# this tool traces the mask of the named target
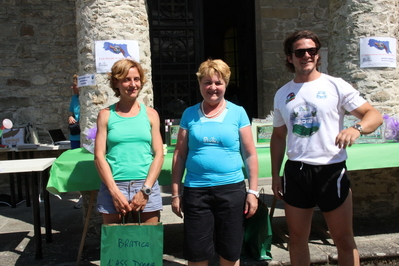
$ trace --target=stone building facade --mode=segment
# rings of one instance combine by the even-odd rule
[[[0,119],[8,118],[12,120],[16,126],[22,126],[28,123],[34,123],[38,128],[42,139],[48,141],[44,129],[62,128],[66,131],[69,103],[72,92],[70,88],[73,74],[77,73],[78,67],[76,30],[76,7],[74,1],[34,1],[4,0],[0,7],[0,24],[3,29],[0,37],[1,41],[0,56]]]
[[[147,1],[64,0],[51,1],[37,0],[4,0],[0,8],[0,21],[2,28],[0,54],[2,59],[0,63],[0,106],[1,118],[10,118],[17,125],[23,125],[29,122],[37,125],[42,142],[48,141],[45,129],[62,128],[67,135],[66,122],[70,97],[73,93],[70,88],[72,75],[76,73],[80,75],[95,73],[94,41],[109,39],[131,39],[139,41],[141,62],[147,71],[149,82],[144,89],[141,96],[146,104],[154,106],[154,96],[152,88],[150,31],[149,27]],[[272,98],[277,89],[293,77],[285,70],[283,62],[282,43],[285,37],[295,29],[311,29],[319,35],[326,50],[324,58],[328,65],[328,74],[339,76],[350,82],[375,106],[383,113],[392,114],[399,113],[398,68],[359,68],[359,38],[371,36],[393,37],[397,39],[399,9],[397,0],[362,1],[336,0],[273,1],[269,0],[255,0],[256,53],[257,89],[257,117],[265,117],[273,108]],[[96,86],[81,87],[82,123],[85,129],[93,126],[98,110],[117,100],[108,86],[106,74],[96,74]]]
[[[9,118],[17,125],[24,125],[29,122],[36,124],[41,142],[49,142],[46,129],[61,128],[67,136],[67,122],[69,102],[72,92],[70,88],[73,74],[92,74],[96,72],[94,42],[98,40],[119,39],[137,40],[139,43],[140,59],[149,81],[141,93],[141,101],[150,106],[154,106],[154,99],[158,96],[153,90],[150,31],[148,0],[115,1],[97,0],[3,0],[0,6],[0,23],[2,30],[0,52],[0,119]],[[359,68],[359,38],[373,36],[398,38],[399,0],[365,0],[360,2],[352,0],[254,0],[254,15],[256,47],[256,65],[257,117],[265,117],[273,108],[273,96],[277,89],[291,79],[292,75],[285,70],[282,42],[289,33],[301,29],[308,29],[318,33],[325,48],[323,56],[324,62],[328,62],[328,74],[342,77],[358,89],[365,98],[382,112],[390,115],[399,113],[399,95],[398,68]],[[80,99],[83,130],[93,127],[99,110],[117,101],[109,87],[106,74],[96,74],[96,86],[81,87]],[[184,6],[185,0],[174,1]],[[207,0],[192,0],[199,3]],[[393,206],[397,210],[399,206]]]

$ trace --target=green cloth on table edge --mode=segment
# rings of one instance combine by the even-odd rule
[[[347,167],[349,171],[358,170],[375,169],[382,168],[399,167],[399,143],[381,143],[379,144],[356,144],[351,147],[347,148],[348,156],[347,163]]]
[[[352,146],[347,148],[348,158],[346,162],[348,171],[372,169],[383,168],[395,167],[399,167],[399,143],[383,143],[379,144],[356,144]],[[259,177],[271,177],[271,167],[270,148],[257,148],[258,157],[259,163]],[[285,156],[284,161],[288,158]]]
[[[85,190],[98,190],[101,182],[94,164],[94,155],[83,148],[68,150],[61,154],[54,163],[50,171],[50,178],[46,189],[53,194],[58,194],[62,192]],[[394,167],[399,167],[399,143],[384,143],[380,144],[356,144],[351,147],[347,148],[348,156],[347,165],[348,171]],[[270,148],[257,148],[259,163],[259,178],[265,178],[271,177],[271,169]],[[171,171],[174,146],[168,147],[168,149],[160,175],[158,179],[160,185],[171,185]],[[73,175],[80,178],[69,178]]]
[[[57,195],[63,192],[98,190],[100,186],[101,181],[94,163],[94,155],[84,148],[77,148],[79,149],[68,150],[62,153],[53,164],[50,171],[50,177],[46,189],[50,192]],[[168,153],[165,155],[164,163],[159,176],[158,181],[160,185],[171,185],[171,169],[173,154],[173,149],[168,149]],[[75,178],[70,178],[74,175]]]
[[[101,180],[98,175],[97,170],[94,164],[94,155],[84,148],[79,148],[77,149],[67,150],[60,155],[53,164],[50,171],[50,177],[47,186],[48,191],[54,194],[59,194],[63,192],[80,191],[84,186],[85,190],[98,190],[101,184]],[[69,178],[74,175],[81,177],[78,178]],[[75,162],[77,163],[70,163]]]

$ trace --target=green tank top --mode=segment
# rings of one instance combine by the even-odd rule
[[[110,166],[115,181],[121,181],[145,179],[146,178],[153,159],[151,132],[151,125],[146,111],[146,107],[144,104],[140,104],[140,110],[138,115],[134,117],[123,117],[118,115],[115,110],[116,104],[110,106],[110,114],[108,122],[107,146],[106,159]]]

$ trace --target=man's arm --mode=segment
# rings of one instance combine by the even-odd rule
[[[271,159],[272,181],[272,189],[275,197],[279,199],[283,199],[280,172],[285,153],[286,147],[286,143],[287,127],[284,125],[280,127],[274,127],[272,133],[270,147]]]
[[[362,120],[357,123],[362,127],[362,133],[358,130],[352,127],[343,130],[337,135],[335,143],[340,148],[345,148],[348,146],[350,147],[361,134],[369,134],[373,132],[383,123],[383,119],[381,114],[373,107],[369,103],[365,103],[349,113]]]

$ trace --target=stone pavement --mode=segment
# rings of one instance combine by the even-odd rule
[[[42,226],[43,260],[35,260],[33,240],[32,210],[23,202],[13,209],[5,205],[0,204],[0,266],[21,265],[40,266],[65,266],[76,265],[76,261],[83,228],[83,217],[81,209],[72,208],[80,195],[74,192],[72,193],[64,193],[61,200],[51,195],[51,203],[53,243],[46,243],[44,235],[44,216],[41,220]],[[395,259],[399,258],[399,224],[396,218],[376,221],[366,220],[355,220],[354,225],[356,240],[362,261],[377,259],[383,260],[392,258],[396,261],[391,264],[377,264],[381,265],[399,265]],[[164,210],[161,215],[161,220],[164,225],[164,265],[171,266],[186,265],[187,261],[182,258],[182,220],[171,212],[170,203],[170,194],[165,192],[163,196]],[[336,264],[336,249],[326,230],[326,226],[320,212],[316,210],[313,221],[311,236],[309,240],[312,264],[332,265]],[[290,265],[287,247],[287,231],[282,206],[282,202],[278,202],[272,220],[273,230],[272,261],[255,261],[248,259],[241,259],[241,265]],[[95,233],[95,229],[90,228],[87,235],[80,265],[99,265],[100,249],[99,235]],[[261,179],[260,185],[265,191],[264,198],[267,205],[271,205],[273,198],[270,188],[270,179]],[[218,265],[216,257],[209,265]],[[41,202],[42,213],[43,207]]]

